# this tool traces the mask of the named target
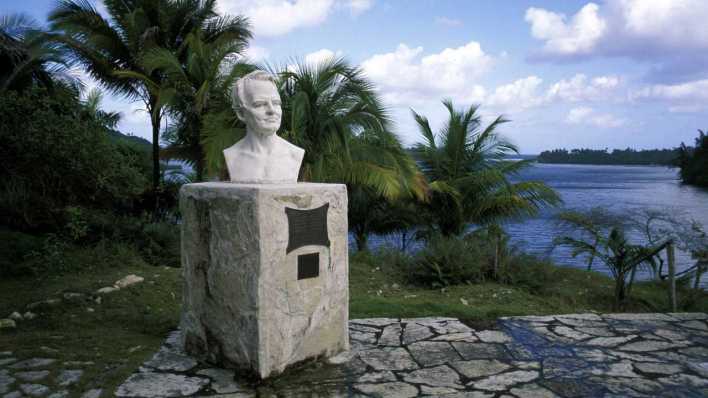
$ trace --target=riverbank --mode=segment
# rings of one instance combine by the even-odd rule
[[[80,381],[71,387],[71,391],[86,391],[96,388],[111,391],[157,350],[167,333],[178,326],[182,285],[180,269],[147,264],[127,246],[109,245],[100,250],[75,252],[68,262],[85,264],[80,272],[48,273],[38,277],[4,278],[0,281],[0,317],[6,317],[16,311],[25,319],[16,321],[16,328],[3,330],[0,334],[0,351],[11,351],[19,357],[49,357],[57,359],[48,369],[67,367],[65,363],[75,364],[84,371]],[[350,318],[444,316],[460,318],[469,324],[485,328],[494,327],[499,316],[594,312],[610,312],[612,307],[612,281],[598,273],[551,266],[534,270],[524,283],[513,285],[485,283],[454,286],[442,289],[427,289],[406,284],[404,276],[385,257],[362,253],[352,256],[350,264]],[[665,288],[646,283],[634,286],[627,310],[634,312],[661,312],[668,310],[668,299]],[[708,294],[679,289],[680,310],[708,312]],[[105,289],[128,275],[139,275],[143,281],[117,290]],[[55,381],[49,381],[49,387],[54,388]]]

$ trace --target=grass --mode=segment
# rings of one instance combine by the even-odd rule
[[[350,318],[385,317],[450,316],[473,322],[490,322],[501,316],[554,314],[588,312],[612,312],[614,283],[610,278],[600,273],[564,267],[546,266],[543,273],[545,280],[541,287],[530,288],[522,284],[513,285],[490,282],[458,285],[440,289],[429,289],[410,285],[397,268],[375,256],[355,254],[350,261]],[[666,312],[670,310],[666,286],[651,282],[635,283],[626,312]],[[679,292],[681,310],[704,312],[708,311],[708,297],[705,292],[692,292],[686,289]],[[537,269],[528,271],[538,274]]]
[[[11,350],[18,358],[41,357],[58,358],[54,368],[63,369],[65,361],[89,361],[95,364],[84,368],[86,372],[80,383],[72,388],[73,393],[95,388],[112,391],[156,351],[168,332],[178,326],[182,287],[180,269],[147,264],[135,249],[122,244],[101,244],[94,247],[72,249],[62,253],[61,273],[50,268],[40,277],[4,278],[0,280],[0,316],[6,316],[15,311],[25,313],[27,304],[54,298],[62,299],[59,304],[52,306],[45,305],[33,310],[40,315],[35,319],[19,322],[16,332],[0,334],[0,351]],[[384,257],[360,253],[352,255],[350,263],[350,318],[386,317],[452,316],[480,328],[491,328],[498,316],[584,312],[592,311],[611,312],[613,283],[602,274],[567,268],[551,267],[542,271],[544,283],[531,286],[501,284],[489,282],[454,286],[443,289],[428,289],[407,284],[405,276]],[[665,289],[651,284],[637,284],[632,292],[629,311],[640,312],[668,311],[668,300]],[[128,274],[144,276],[145,282],[101,296],[94,294],[99,288],[111,285]],[[693,296],[683,290],[679,295],[685,310],[708,311],[708,300],[704,292]],[[64,293],[83,293],[82,299],[63,300]]]
[[[0,314],[5,317],[14,311],[24,313],[28,304],[49,299],[62,299],[57,305],[44,305],[32,310],[39,316],[32,320],[19,321],[16,332],[0,334],[0,351],[9,350],[18,358],[47,357],[58,359],[53,366],[58,369],[71,368],[62,364],[68,361],[94,362],[92,366],[79,366],[86,371],[79,384],[71,387],[71,391],[79,392],[94,388],[102,388],[111,392],[142,363],[152,355],[164,339],[168,331],[176,327],[179,317],[181,281],[179,269],[147,265],[131,248],[120,245],[105,245],[97,248],[77,249],[65,254],[73,262],[85,261],[83,268],[41,277],[5,278],[0,281]],[[145,278],[144,282],[104,295],[95,295],[96,290],[111,284],[129,274],[135,274]],[[81,293],[85,295],[77,299],[63,300],[64,293]],[[49,387],[54,387],[52,379],[47,379]],[[100,305],[96,300],[100,296]]]

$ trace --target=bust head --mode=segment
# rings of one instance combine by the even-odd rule
[[[233,109],[235,110],[237,117],[247,125],[247,131],[263,136],[269,136],[275,134],[280,126],[281,120],[281,100],[275,82],[275,78],[270,74],[264,71],[254,71],[237,80],[233,86],[231,96]]]

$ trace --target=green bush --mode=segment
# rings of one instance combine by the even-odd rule
[[[412,266],[408,275],[410,282],[414,284],[435,287],[441,287],[458,284],[479,282],[483,280],[488,266],[488,251],[479,240],[453,237],[434,236],[428,240],[426,247],[414,256]]]
[[[43,246],[43,241],[41,238],[24,233],[5,229],[0,229],[0,276],[4,277],[13,276],[17,276],[31,273],[32,271],[26,260]]]
[[[140,239],[136,242],[143,256],[147,262],[155,265],[180,267],[180,231],[179,226],[169,223],[162,223],[152,223],[144,225]]]
[[[528,254],[515,254],[506,260],[504,265],[501,269],[500,280],[507,284],[526,288],[532,293],[537,294],[554,282],[558,270],[557,266],[552,263]]]
[[[77,206],[95,209],[106,209],[116,213],[127,212],[131,209],[132,201],[148,187],[148,180],[138,165],[143,155],[127,144],[115,143],[109,137],[107,128],[98,122],[74,96],[58,91],[50,95],[42,89],[31,89],[21,94],[9,91],[0,98],[0,158],[5,172],[0,182],[0,224],[24,231],[56,232],[62,228],[67,207]],[[71,234],[83,235],[82,226],[73,224]]]

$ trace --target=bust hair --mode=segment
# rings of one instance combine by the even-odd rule
[[[250,80],[263,81],[269,81],[275,85],[276,85],[276,80],[274,76],[267,72],[260,70],[256,70],[236,80],[231,89],[231,99],[233,111],[238,111],[242,105],[242,100],[245,94],[245,83]]]

